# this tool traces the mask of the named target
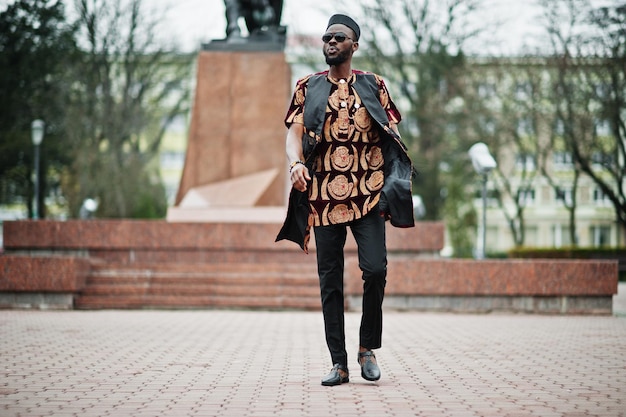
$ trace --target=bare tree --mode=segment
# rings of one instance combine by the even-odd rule
[[[533,77],[535,63],[524,59],[522,63],[507,62],[506,71],[500,74],[497,92],[499,105],[494,116],[497,121],[497,137],[494,151],[502,163],[498,164],[497,171],[494,180],[495,187],[498,191],[497,200],[509,226],[515,246],[524,245],[526,228],[524,213],[527,205],[534,200],[535,186],[537,179],[537,163],[539,151],[539,130],[540,116],[533,105],[541,88],[536,77]],[[505,160],[505,153],[513,160]]]
[[[617,223],[620,224],[626,241],[626,4],[593,9],[587,0],[562,0],[558,2],[542,1],[545,13],[547,30],[550,36],[552,51],[558,72],[555,83],[556,94],[556,114],[564,127],[563,137],[567,148],[572,154],[574,162],[581,171],[592,179],[602,194],[613,204]]]
[[[71,115],[70,141],[75,150],[74,164],[65,176],[64,193],[69,199],[72,213],[76,214],[83,198],[96,196],[101,202],[98,214],[105,217],[129,217],[164,214],[166,203],[155,159],[167,125],[188,110],[192,57],[168,52],[157,39],[157,20],[149,18],[149,11],[141,0],[76,0],[77,22],[81,36],[79,40],[83,52],[83,59],[75,74],[76,82],[70,99]]]
[[[362,0],[366,24],[375,29],[363,34],[365,62],[367,68],[380,73],[394,86],[397,100],[403,107],[404,122],[400,126],[420,175],[414,181],[414,189],[424,198],[427,219],[440,219],[443,205],[447,194],[442,175],[446,175],[441,166],[451,166],[464,157],[469,147],[464,141],[468,138],[458,134],[460,129],[451,127],[465,120],[462,81],[466,61],[462,49],[465,41],[477,33],[468,23],[480,4],[480,0],[451,0],[440,2],[405,0],[391,0],[383,3]]]
[[[544,110],[543,114],[545,125],[544,134],[547,139],[539,149],[538,167],[542,176],[551,188],[557,200],[560,200],[568,215],[568,222],[569,246],[578,246],[578,237],[576,215],[578,204],[579,181],[583,173],[578,165],[573,163],[572,156],[563,138],[564,129],[562,122],[557,116],[555,104],[558,100],[553,96],[556,90],[553,84],[555,76],[551,61],[548,61],[544,73],[548,75],[550,85],[543,88],[544,94],[541,100],[548,108]]]
[[[467,105],[468,121],[464,135],[474,141],[481,141],[488,145],[498,161],[498,166],[490,176],[489,188],[490,200],[497,204],[510,230],[513,242],[517,246],[524,245],[526,227],[525,212],[528,204],[532,203],[538,178],[537,162],[540,156],[541,145],[539,132],[542,121],[541,109],[535,105],[541,102],[538,98],[542,91],[541,78],[536,75],[542,71],[540,60],[524,58],[474,58],[470,62],[464,76]]]
[[[578,182],[581,172],[575,165],[567,165],[569,153],[565,152],[562,137],[562,126],[555,113],[555,101],[553,83],[555,71],[551,60],[540,57],[527,56],[520,59],[520,64],[509,66],[509,72],[515,74],[514,79],[515,89],[505,95],[516,104],[517,112],[511,122],[519,127],[515,130],[502,128],[504,146],[514,150],[518,156],[516,163],[517,175],[513,176],[511,171],[505,172],[501,165],[498,169],[500,181],[516,207],[516,215],[512,216],[504,212],[512,232],[516,246],[525,245],[525,223],[524,218],[525,196],[535,191],[540,184],[538,180],[545,180],[552,190],[557,199],[562,201],[563,207],[568,211],[569,241],[575,246],[577,242],[576,215]],[[554,162],[556,157],[564,159],[563,163],[568,169],[566,174],[555,171],[556,166]],[[511,186],[510,177],[518,180],[516,189]]]

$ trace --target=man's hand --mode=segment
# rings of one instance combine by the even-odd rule
[[[294,188],[299,191],[303,192],[307,190],[307,182],[311,180],[308,169],[304,164],[298,163],[291,169],[290,176],[291,182]]]
[[[286,148],[287,160],[292,163],[296,161],[295,165],[290,165],[291,167],[289,172],[292,185],[296,190],[303,192],[307,190],[307,181],[311,180],[307,167],[302,163],[297,161],[305,161],[302,146],[302,138],[304,131],[304,124],[293,122],[288,130],[286,140]]]

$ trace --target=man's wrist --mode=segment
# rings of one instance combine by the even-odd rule
[[[304,161],[301,160],[297,160],[292,162],[291,163],[289,167],[289,172],[291,172],[296,166],[300,164],[304,165]]]

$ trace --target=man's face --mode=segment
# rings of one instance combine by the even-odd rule
[[[324,42],[323,51],[327,64],[332,66],[341,64],[349,60],[359,44],[355,40],[355,33],[347,26],[340,24],[334,24],[327,29],[324,35],[327,37],[332,34],[332,36],[329,40]]]

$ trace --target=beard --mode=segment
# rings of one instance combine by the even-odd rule
[[[325,50],[324,52],[326,63],[331,66],[334,66],[339,65],[345,62],[349,59],[350,55],[350,50],[348,49],[346,50],[340,52],[340,53],[333,57],[329,57]]]

